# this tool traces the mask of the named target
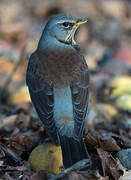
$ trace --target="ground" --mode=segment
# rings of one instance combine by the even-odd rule
[[[24,0],[16,1],[18,0],[5,0],[0,2],[0,179],[15,180],[33,180],[48,179],[52,177],[52,179],[69,179],[112,180],[131,179],[131,10],[131,3],[127,0],[109,0],[105,1],[101,0],[87,0],[72,0],[68,1],[62,0],[40,0],[36,1],[32,0],[28,1]],[[43,125],[38,118],[32,106],[27,88],[25,82],[25,76],[28,60],[30,55],[36,48],[39,39],[45,24],[50,16],[58,13],[66,13],[74,15],[78,17],[89,17],[89,22],[81,27],[76,34],[76,41],[79,43],[86,60],[89,67],[91,83],[89,111],[87,116],[85,129],[83,137],[90,155],[92,163],[91,167],[84,171],[78,171],[82,166],[82,162],[79,162],[75,168],[68,169],[66,174],[62,167],[57,166],[62,173],[56,176],[54,174],[56,170],[44,167],[46,170],[37,171],[44,168],[36,168],[32,169],[32,166],[28,160],[33,149],[46,142],[50,142]],[[44,163],[51,164],[54,162],[50,158],[44,159]],[[59,157],[61,152],[58,151],[57,157]],[[34,154],[36,158],[38,153]],[[45,152],[43,151],[42,158]]]

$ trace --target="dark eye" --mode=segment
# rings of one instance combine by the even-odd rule
[[[65,21],[62,25],[66,28],[71,27],[75,24],[74,23],[66,22]]]
[[[65,27],[69,27],[70,25],[70,23],[66,22],[64,22],[63,25]]]

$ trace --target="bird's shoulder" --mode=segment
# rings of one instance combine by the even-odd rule
[[[28,62],[27,71],[27,75],[30,74],[30,75],[33,74],[31,75],[35,74],[36,70],[37,68],[38,70],[38,58],[37,51],[34,51],[30,56]]]
[[[40,84],[43,84],[44,80],[45,81],[42,73],[41,72],[40,63],[38,51],[37,50],[33,52],[30,56],[27,67],[26,76],[26,83],[27,85],[31,85],[31,82],[36,82]]]
[[[46,71],[44,70],[49,68],[45,67],[45,63],[43,62],[45,62],[44,58],[45,60],[45,56],[44,52],[42,55],[40,51],[39,53],[39,50],[37,50],[35,51],[31,54],[28,62],[27,71],[27,76],[33,76],[37,77],[42,76],[44,71]]]

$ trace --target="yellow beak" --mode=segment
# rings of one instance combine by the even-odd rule
[[[81,20],[79,21],[74,25],[79,26],[82,24],[86,24],[84,23],[88,22],[88,19],[84,20]]]

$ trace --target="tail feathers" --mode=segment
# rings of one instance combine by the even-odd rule
[[[78,141],[71,137],[64,136],[60,136],[61,145],[63,157],[63,163],[65,168],[67,168],[71,166],[77,162],[83,159],[89,159],[88,151],[87,150],[83,141],[83,139],[82,139],[79,141]]]

